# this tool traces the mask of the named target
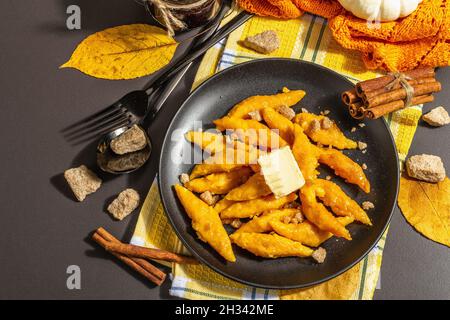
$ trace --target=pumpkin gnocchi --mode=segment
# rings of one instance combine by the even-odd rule
[[[201,240],[206,242],[228,261],[236,261],[231,244],[236,245],[259,257],[267,258],[298,257],[304,258],[311,257],[321,264],[324,260],[317,257],[319,250],[324,259],[322,244],[335,235],[350,241],[352,237],[346,226],[355,222],[371,226],[372,222],[368,214],[334,182],[318,178],[321,165],[326,165],[347,182],[358,186],[368,194],[370,190],[370,183],[361,166],[337,149],[357,149],[357,143],[344,135],[338,125],[325,116],[304,112],[296,115],[290,108],[302,99],[305,94],[302,90],[289,90],[285,88],[277,95],[250,97],[234,106],[227,115],[214,121],[217,132],[190,131],[185,134],[186,139],[210,154],[203,163],[195,165],[189,176],[184,174],[184,187],[176,184],[175,191],[192,222],[192,226]],[[290,148],[295,159],[294,166],[298,165],[307,183],[299,189],[278,199],[266,182],[266,178],[258,163],[259,157],[282,147]],[[205,193],[216,196],[214,203],[205,200]],[[229,236],[225,228],[226,223],[235,229]]]

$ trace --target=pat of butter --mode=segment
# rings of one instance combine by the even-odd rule
[[[273,151],[258,158],[258,162],[261,168],[261,172],[263,175],[266,183],[269,187],[276,197],[283,197],[301,188],[305,184],[305,180],[298,166],[290,147],[287,146],[280,149]]]

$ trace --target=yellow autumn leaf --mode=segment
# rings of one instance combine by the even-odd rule
[[[436,184],[424,182],[412,179],[408,177],[401,177],[400,190],[398,201],[399,206],[406,219],[415,229],[426,237],[432,240],[450,247],[450,182],[447,176],[444,181]]]
[[[281,299],[284,300],[349,300],[358,287],[360,280],[360,262],[354,266],[354,267],[335,278],[315,286],[303,289],[283,290],[281,293]]]
[[[86,74],[99,78],[116,80],[123,79],[131,79],[148,75],[157,71],[168,64],[171,60],[174,54],[178,44],[175,40],[167,35],[167,32],[160,28],[144,24],[132,24],[107,29],[96,33],[88,37],[79,44],[69,61],[60,67],[65,68],[69,67],[77,69]]]

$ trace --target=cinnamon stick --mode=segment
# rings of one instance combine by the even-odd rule
[[[358,119],[362,119],[364,118],[364,114],[360,112],[359,108],[362,107],[362,102],[355,102],[357,103],[352,103],[348,106],[350,114],[353,118]]]
[[[349,90],[342,93],[341,97],[344,104],[349,105],[356,102],[360,100],[360,98],[356,93],[355,89],[351,89],[353,90]]]
[[[371,108],[382,105],[399,100],[404,100],[407,95],[405,88],[401,88],[392,91],[368,98],[364,97],[363,100],[366,107]],[[430,94],[435,92],[439,92],[441,89],[441,84],[437,81],[433,81],[435,82],[413,85],[414,92],[413,97],[418,96],[422,96]]]
[[[392,88],[388,89],[386,86],[376,90],[369,91],[365,91],[362,96],[362,99],[366,101],[371,98],[375,97],[393,90],[395,89],[399,89],[403,88],[400,82],[395,84]],[[431,78],[421,78],[407,81],[411,86],[428,83],[436,82],[435,78],[429,77]]]
[[[137,246],[129,244],[125,244],[118,241],[109,241],[106,246],[105,249],[109,251],[118,253],[123,254],[129,256],[142,258],[149,259],[153,259],[174,262],[182,264],[198,264],[198,261],[194,258],[176,254],[168,251]],[[98,228],[96,232],[106,239],[111,238],[109,239],[115,238],[110,234],[103,228]]]
[[[377,119],[382,116],[389,113],[399,110],[405,107],[405,102],[402,100],[398,100],[393,102],[392,102],[374,107],[366,110],[368,118],[373,119]],[[416,105],[431,102],[435,99],[432,95],[423,95],[421,96],[417,96],[412,99],[412,105]]]
[[[396,78],[392,75],[385,76],[361,82],[356,85],[356,91],[357,95],[361,97],[364,92],[380,89],[392,82]],[[426,78],[435,77],[435,72],[434,68],[420,68],[410,71],[404,72],[405,76],[406,76],[412,79]]]
[[[109,252],[121,261],[150,281],[159,286],[165,281],[166,274],[157,268],[147,261],[143,259],[137,258],[133,258],[114,252]],[[95,232],[92,237],[93,240],[106,249],[106,247],[111,241],[102,237],[99,233]]]

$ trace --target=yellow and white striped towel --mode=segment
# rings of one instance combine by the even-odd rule
[[[354,82],[375,77],[379,74],[366,70],[360,58],[359,53],[346,50],[336,43],[327,27],[326,20],[316,16],[306,14],[298,19],[284,21],[268,18],[254,17],[206,53],[198,70],[194,83],[194,88],[215,73],[230,66],[253,59],[269,57],[282,57],[299,59],[314,62],[336,71]],[[372,299],[378,281],[387,230],[377,245],[359,264],[340,276],[323,284],[311,288],[299,290],[269,290],[250,287],[223,277],[204,265],[172,265],[172,285],[170,291],[171,295],[188,299]],[[133,244],[159,248],[177,252],[188,253],[175,234],[164,213],[159,196],[157,185],[154,181],[142,207],[132,240]],[[396,142],[401,162],[406,157],[421,115],[421,106],[416,106],[390,114],[386,118]],[[279,49],[270,55],[260,55],[240,46],[238,42],[248,36],[259,33],[266,30],[276,30],[280,37],[281,45]]]

